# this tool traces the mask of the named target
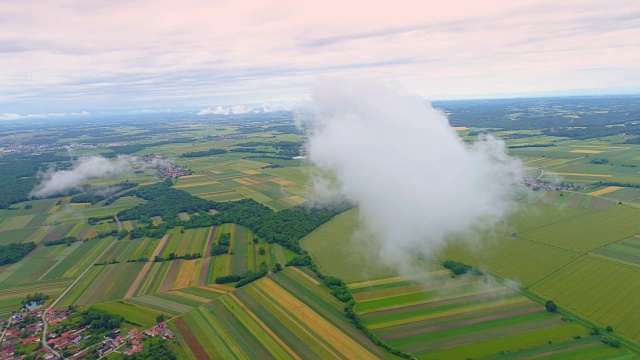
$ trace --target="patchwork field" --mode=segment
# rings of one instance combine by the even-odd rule
[[[179,335],[180,343],[187,353],[200,358],[210,359],[236,357],[246,358],[309,359],[316,359],[336,357],[358,359],[384,357],[379,349],[371,343],[352,325],[348,323],[342,312],[342,305],[330,295],[328,289],[318,285],[291,269],[287,269],[280,273],[271,275],[215,300],[170,322]]]
[[[638,358],[627,349],[616,349],[603,344],[598,336],[590,336],[588,328],[570,321],[564,321],[560,315],[547,312],[545,308],[490,278],[471,275],[452,279],[447,271],[437,271],[417,279],[394,278],[349,284],[357,304],[356,309],[364,323],[382,339],[392,345],[410,352],[420,359],[519,358],[579,358],[587,353],[613,357],[628,355],[632,358]]]
[[[636,236],[603,247],[593,252],[593,254],[599,255],[625,264],[629,264],[635,266],[640,266],[640,239]]]

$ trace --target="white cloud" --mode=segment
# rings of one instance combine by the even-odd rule
[[[366,83],[331,82],[318,87],[305,120],[311,122],[314,132],[310,134],[308,146],[310,161],[336,176],[341,193],[359,207],[361,218],[371,239],[381,241],[380,257],[391,266],[405,266],[410,258],[419,252],[432,253],[442,249],[449,237],[476,228],[483,228],[496,224],[515,208],[516,193],[522,183],[523,173],[520,161],[507,155],[505,143],[488,136],[468,146],[451,127],[445,115],[419,97],[394,91],[376,84]]]
[[[235,105],[231,107],[231,112],[234,114],[245,114],[253,111],[253,109],[245,107],[241,105]]]
[[[216,115],[228,115],[231,111],[227,108],[223,108],[222,106],[218,106],[214,109],[213,109],[209,107],[199,110],[196,115],[200,116],[213,114]]]

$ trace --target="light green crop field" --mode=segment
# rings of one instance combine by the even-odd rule
[[[588,256],[583,256],[560,269],[533,286],[532,290],[546,297],[554,299],[558,304],[578,313],[604,326],[610,325],[614,327],[615,331],[635,341],[640,341],[640,329],[637,325],[640,321],[640,314],[636,311],[640,306],[640,289],[635,286],[627,286],[623,284],[632,284],[640,281],[640,269],[604,259]]]
[[[357,210],[353,209],[337,216],[314,231],[301,241],[301,246],[311,254],[323,272],[340,278],[346,281],[355,281],[396,275],[396,269],[386,268],[381,263],[372,263],[367,256],[363,256],[357,246],[352,245],[351,238],[359,226]]]

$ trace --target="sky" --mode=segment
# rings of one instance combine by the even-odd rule
[[[253,108],[277,111],[308,99],[312,84],[327,78],[362,78],[386,83],[429,99],[453,99],[550,95],[640,93],[640,0],[470,1],[285,1],[109,0],[58,1],[4,0],[0,2],[0,119],[10,120],[90,115],[115,109],[131,109],[135,112],[174,111],[187,108],[205,114],[245,112]]]

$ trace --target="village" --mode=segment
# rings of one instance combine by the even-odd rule
[[[154,326],[141,331],[136,328],[130,329],[126,334],[122,334],[120,329],[114,329],[96,340],[89,330],[90,326],[86,326],[69,329],[65,326],[60,326],[76,312],[72,308],[62,309],[53,308],[46,311],[44,315],[42,310],[14,313],[8,321],[0,320],[0,360],[10,360],[33,359],[37,360],[78,359],[97,359],[102,358],[114,352],[124,355],[130,355],[144,351],[143,341],[149,338],[172,339],[176,337],[163,320]],[[49,326],[57,328],[53,331],[47,332],[47,347],[42,346],[43,331],[45,327],[44,321]]]

